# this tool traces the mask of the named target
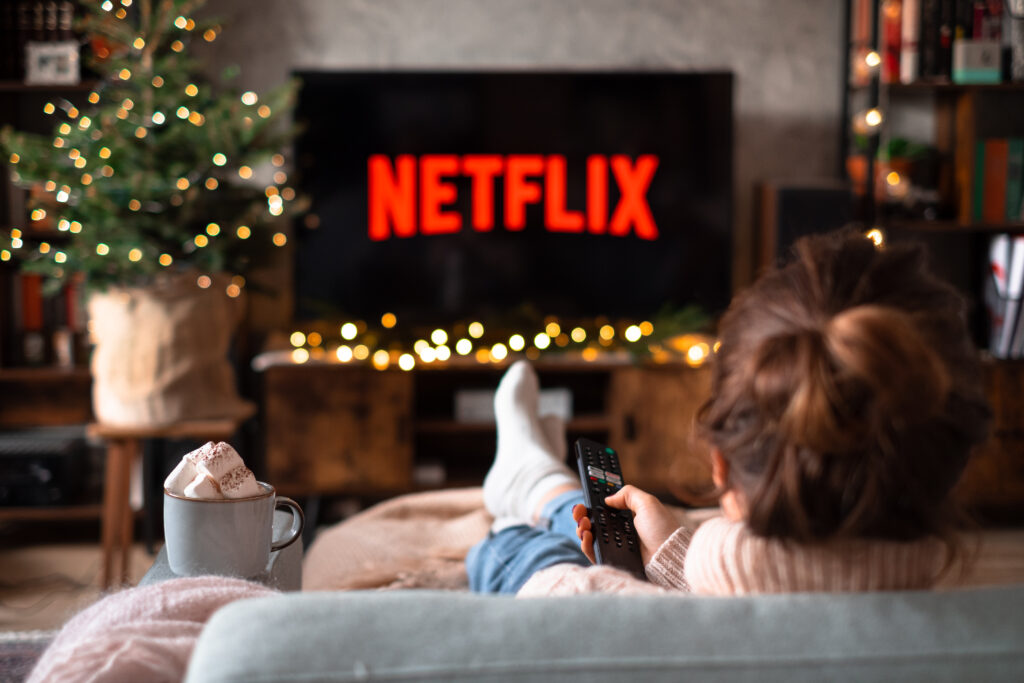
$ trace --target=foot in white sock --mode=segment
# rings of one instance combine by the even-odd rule
[[[539,382],[531,365],[526,361],[517,361],[507,370],[495,395],[495,412],[498,438],[495,460],[484,481],[483,493],[485,505],[501,527],[516,523],[532,525],[535,506],[544,494],[556,486],[578,483],[577,478],[564,462],[564,435],[560,440],[562,447],[550,443],[537,412],[539,393]]]

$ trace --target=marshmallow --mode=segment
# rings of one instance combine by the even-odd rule
[[[218,481],[221,492],[225,498],[244,498],[257,496],[264,493],[263,489],[258,484],[251,470],[242,465],[229,472]]]
[[[251,470],[246,467],[237,451],[225,442],[215,443],[211,441],[184,456],[181,461],[166,479],[164,485],[169,492],[190,498],[213,499],[255,497],[265,492],[256,480]]]
[[[224,497],[216,481],[204,474],[198,474],[193,481],[186,485],[184,492],[184,496],[188,498],[209,499],[221,499]]]
[[[236,450],[225,442],[214,443],[209,442],[194,452],[197,472],[204,474],[218,482],[226,475],[236,468],[245,465]]]
[[[164,488],[170,492],[177,495],[183,495],[185,487],[194,480],[198,473],[195,467],[195,463],[190,454],[183,456],[180,462],[164,481]]]

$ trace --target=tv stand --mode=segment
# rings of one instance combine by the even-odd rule
[[[496,432],[493,422],[466,422],[455,419],[455,392],[465,389],[495,389],[507,365],[469,362],[419,367],[410,372],[393,369],[379,371],[370,366],[338,363],[272,365],[261,372],[266,476],[283,494],[295,496],[338,495],[378,498],[425,489],[480,485],[493,459]],[[706,449],[693,438],[692,421],[710,388],[710,370],[682,365],[541,361],[534,363],[543,388],[567,388],[573,395],[573,415],[567,423],[567,438],[587,437],[607,443],[618,450],[625,475],[630,482],[670,499],[708,493],[712,489]]]

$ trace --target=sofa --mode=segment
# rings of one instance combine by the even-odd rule
[[[202,631],[188,667],[186,683],[232,683],[270,681],[484,681],[495,683],[526,681],[819,681],[1024,681],[1024,585],[1006,587],[930,592],[848,594],[802,594],[732,598],[591,596],[525,599],[430,590],[297,593],[235,602],[218,611]]]
[[[37,663],[32,682],[187,680],[194,683],[282,681],[514,681],[783,680],[1024,681],[1024,585],[861,594],[800,594],[733,597],[591,595],[533,598],[470,594],[463,560],[469,547],[484,536],[490,523],[478,488],[401,496],[321,531],[302,559],[302,591],[289,573],[288,581],[251,581],[219,576],[179,577],[160,573],[157,561],[142,585],[112,593],[69,620]],[[694,525],[710,513],[678,510],[682,522]]]
[[[930,591],[848,594],[802,594],[731,597],[589,595],[523,599],[466,592],[463,558],[468,547],[485,533],[490,520],[482,507],[479,488],[405,496],[388,501],[318,534],[303,560],[303,591],[236,602],[217,611],[202,631],[188,665],[188,683],[220,683],[250,681],[599,681],[745,681],[900,680],[911,681],[1024,680],[1024,585]],[[679,512],[682,521],[695,524],[710,513]]]

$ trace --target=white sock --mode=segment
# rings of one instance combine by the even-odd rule
[[[516,524],[532,524],[534,510],[538,501],[554,487],[566,484],[578,484],[578,479],[564,463],[564,435],[558,440],[562,445],[561,449],[550,443],[538,413],[539,384],[535,371],[527,361],[517,361],[506,372],[495,395],[495,412],[498,438],[495,459],[484,481],[483,492],[485,506],[495,519],[494,531]],[[555,425],[548,425],[554,431]]]
[[[539,514],[538,507],[545,496],[554,488],[569,485],[579,488],[580,482],[577,473],[567,466],[557,471],[546,475],[537,481],[526,496],[524,508],[530,511],[531,524],[537,521],[535,515]],[[540,426],[553,455],[559,463],[565,464],[568,450],[564,420],[559,415],[550,414],[539,417]]]

